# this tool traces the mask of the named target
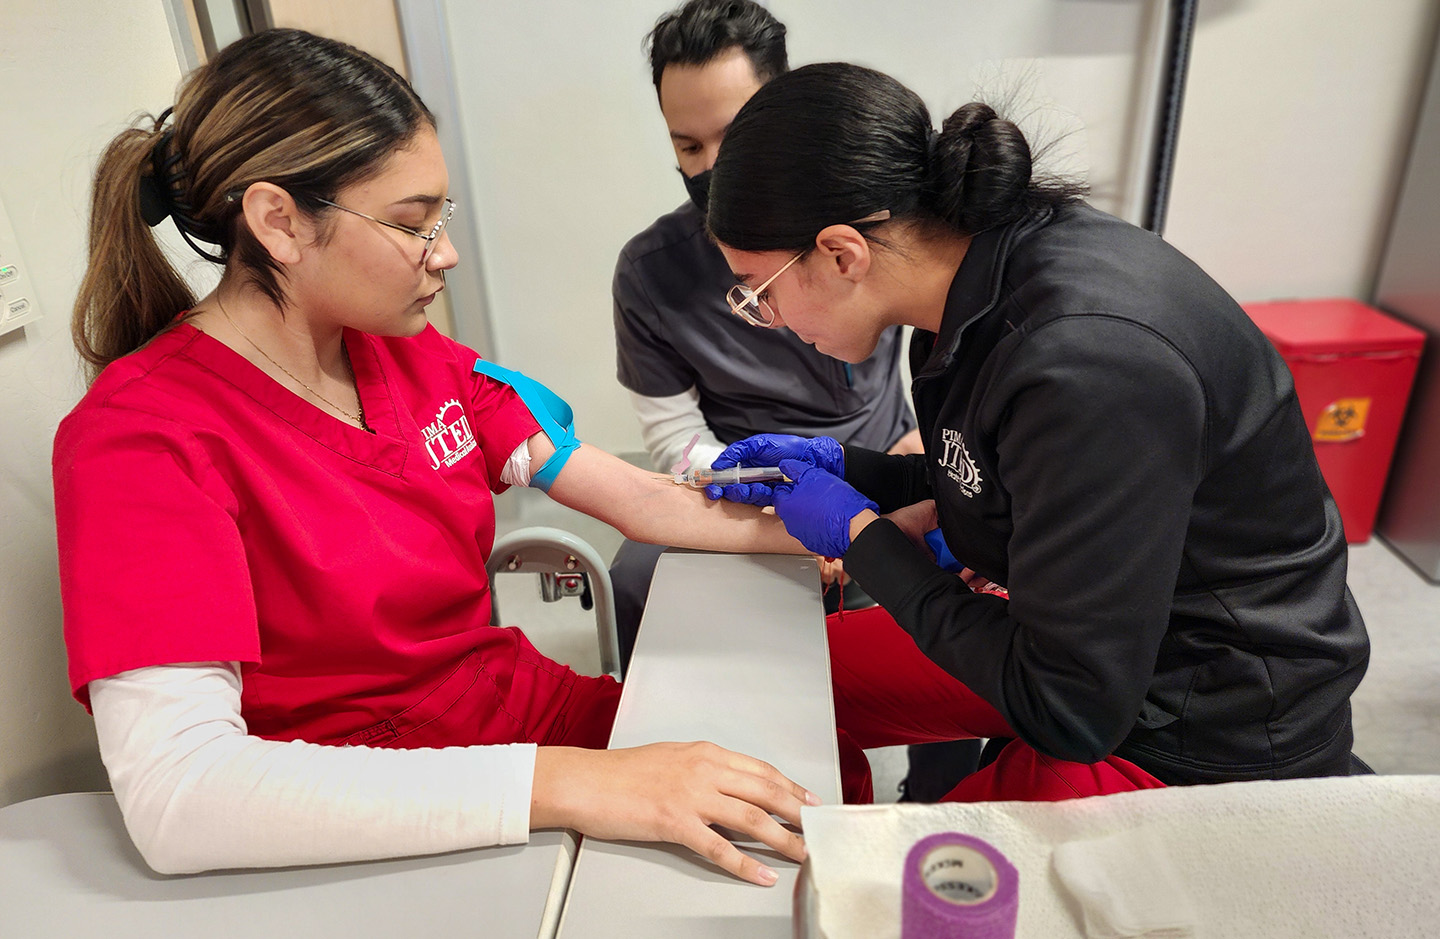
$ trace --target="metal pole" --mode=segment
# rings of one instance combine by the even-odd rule
[[[1153,171],[1144,226],[1157,234],[1163,234],[1173,174],[1184,94],[1195,25],[1198,0],[1172,0],[1170,29],[1166,52],[1168,66],[1164,90],[1160,103],[1160,119],[1158,123]]]

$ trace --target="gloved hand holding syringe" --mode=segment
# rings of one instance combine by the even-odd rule
[[[676,484],[688,486],[695,489],[703,489],[710,485],[721,486],[758,483],[793,482],[777,467],[734,466],[729,468],[719,469],[704,467],[675,473],[672,478]]]
[[[787,484],[795,482],[781,471],[778,464],[787,459],[801,460],[843,477],[843,449],[837,441],[828,437],[806,438],[790,435],[765,433],[752,436],[731,444],[712,462],[709,480],[690,479],[688,459],[672,468],[676,483],[703,489],[710,500],[724,499],[759,506],[773,505],[773,484]]]

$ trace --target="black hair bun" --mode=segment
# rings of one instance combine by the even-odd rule
[[[972,102],[956,110],[942,125],[942,134],[952,134],[973,141],[980,132],[991,122],[999,119],[997,113],[989,105],[979,102]]]
[[[928,183],[931,207],[940,217],[973,234],[1005,224],[1023,214],[1028,201],[1033,166],[1030,148],[1023,134],[1015,124],[1002,118],[988,104],[973,102],[956,110],[943,124],[931,154]]]

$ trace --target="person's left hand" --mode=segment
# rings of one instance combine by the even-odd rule
[[[820,804],[820,799],[779,772],[773,765],[706,742],[664,742],[629,748],[606,750],[540,746],[536,752],[530,821],[532,828],[566,827],[599,839],[664,841],[686,846],[730,873],[761,886],[775,885],[778,872],[742,851],[713,827],[718,825],[736,832],[742,841],[756,841],[796,862],[806,858],[803,836],[777,822],[774,816],[799,827],[801,806]]]
[[[855,516],[866,510],[875,511],[879,506],[838,477],[807,462],[787,459],[780,462],[780,470],[794,482],[774,486],[774,508],[789,533],[811,552],[826,557],[841,558],[850,547],[850,523]]]

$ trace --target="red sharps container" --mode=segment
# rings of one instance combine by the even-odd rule
[[[1424,341],[1424,333],[1361,302],[1348,299],[1322,299],[1245,304],[1244,309],[1275,346],[1290,367],[1320,467],[1339,508],[1348,542],[1363,542],[1370,537]]]

